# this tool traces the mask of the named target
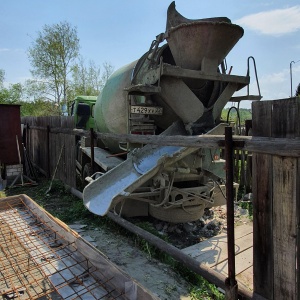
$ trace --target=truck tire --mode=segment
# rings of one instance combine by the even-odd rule
[[[183,209],[182,207],[170,208],[166,209],[162,207],[157,207],[150,205],[149,208],[149,213],[151,216],[160,220],[172,223],[183,223],[188,222],[195,221],[199,219],[203,216],[204,212],[204,205],[189,206]]]

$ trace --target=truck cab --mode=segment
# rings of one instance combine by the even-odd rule
[[[75,127],[79,129],[83,129],[88,130],[91,128],[94,128],[95,123],[94,122],[94,108],[97,98],[97,96],[77,96],[74,100],[72,104],[71,113],[72,116],[74,116]]]
[[[90,137],[84,137],[76,136],[76,172],[85,187],[87,183],[86,179],[96,172],[106,172],[122,162],[124,161],[117,157],[110,157],[111,153],[102,148],[106,147],[99,140],[95,141],[94,148],[94,166],[92,167],[91,141]],[[71,114],[74,118],[75,128],[79,129],[88,130],[95,127],[95,116],[94,112],[95,104],[97,100],[97,96],[77,96],[74,100],[72,104],[71,110]]]

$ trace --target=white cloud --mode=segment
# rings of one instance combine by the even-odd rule
[[[259,78],[259,82],[261,90],[262,95],[264,100],[271,100],[276,99],[289,98],[291,93],[290,69],[286,68],[279,72],[264,75]],[[295,92],[296,88],[299,83],[300,75],[300,62],[292,66],[292,94]]]
[[[286,71],[281,71],[281,72],[270,74],[263,76],[260,81],[264,83],[267,83],[273,86],[277,86],[275,85],[278,84],[285,82],[287,78],[288,74],[288,72]]]
[[[242,25],[266,35],[280,36],[289,33],[295,32],[300,29],[300,6],[298,5],[289,8],[273,10],[250,15],[241,18],[235,21],[236,24]]]
[[[8,53],[6,52],[15,53],[26,53],[26,51],[24,49],[20,48],[11,49],[7,48],[0,48],[0,54],[1,52],[5,53],[3,52]]]

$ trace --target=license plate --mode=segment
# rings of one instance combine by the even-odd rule
[[[136,114],[147,114],[158,115],[162,115],[163,113],[163,109],[162,107],[158,107],[140,106],[131,106],[131,113]]]

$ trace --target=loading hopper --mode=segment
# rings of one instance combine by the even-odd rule
[[[193,20],[186,19],[176,12],[174,3],[169,8],[168,13],[167,30],[166,35],[169,46],[177,66],[187,69],[200,70],[208,74],[212,74],[216,73],[219,65],[243,35],[243,28],[237,25],[231,23],[229,19],[225,18],[216,18]]]

